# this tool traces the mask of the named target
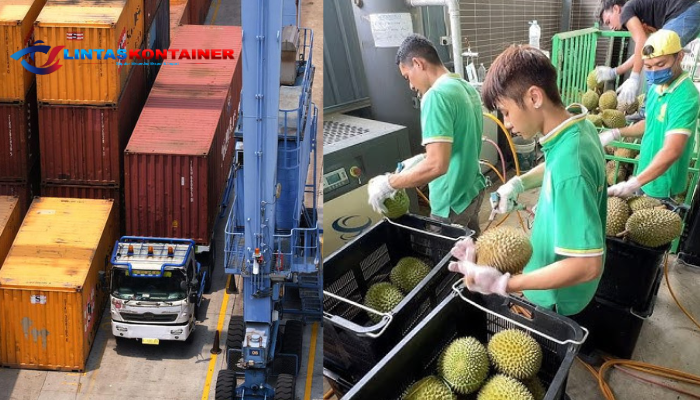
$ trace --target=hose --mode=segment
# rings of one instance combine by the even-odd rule
[[[494,121],[504,132],[509,144],[514,161],[517,176],[521,176],[519,163],[517,158],[517,154],[515,150],[514,144],[508,130],[505,127],[502,122],[495,117],[489,113],[483,113],[484,116]]]

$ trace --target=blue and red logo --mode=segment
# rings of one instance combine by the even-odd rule
[[[40,40],[33,43],[28,47],[17,52],[11,55],[12,59],[19,60],[26,55],[29,55],[34,61],[34,53],[39,52],[48,54],[48,60],[43,65],[39,67],[31,65],[26,59],[21,62],[22,66],[27,70],[35,74],[42,75],[50,74],[62,67],[58,57],[61,51],[66,46],[59,46],[53,47],[46,45],[38,45],[45,43]]]

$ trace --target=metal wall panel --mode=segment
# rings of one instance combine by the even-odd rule
[[[0,269],[19,229],[22,219],[20,214],[19,197],[0,196]]]
[[[26,181],[29,177],[33,166],[39,162],[39,145],[36,85],[34,84],[21,103],[7,104],[0,103],[0,181]]]

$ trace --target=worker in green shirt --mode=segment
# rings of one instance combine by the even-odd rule
[[[681,68],[683,53],[679,36],[672,30],[659,30],[648,38],[643,49],[645,73],[650,87],[646,97],[646,119],[628,127],[606,131],[600,134],[601,143],[605,145],[622,137],[642,137],[637,171],[638,175],[612,186],[608,190],[608,195],[612,196],[627,197],[637,193],[639,189],[649,196],[659,198],[670,198],[686,191],[687,173],[694,145],[694,139],[700,107],[698,90],[688,75]]]
[[[404,170],[399,173],[380,175],[370,180],[368,185],[369,203],[378,212],[385,212],[384,201],[396,194],[397,189],[412,188],[428,184],[431,216],[439,221],[463,225],[474,231],[476,236],[480,233],[478,215],[483,198],[485,179],[481,172],[479,161],[482,140],[483,122],[481,103],[478,92],[468,83],[457,75],[451,74],[441,61],[433,44],[423,36],[413,34],[405,39],[397,51],[396,61],[399,71],[412,89],[421,95],[421,114],[422,144],[427,152],[400,163]]]
[[[492,205],[497,212],[506,213],[513,210],[518,193],[541,186],[531,237],[533,253],[522,274],[515,275],[505,274],[490,266],[474,264],[474,243],[469,239],[458,242],[453,251],[459,262],[450,264],[450,270],[462,272],[467,289],[486,294],[494,293],[505,296],[510,292],[522,292],[527,299],[540,306],[554,310],[563,315],[573,315],[583,310],[593,297],[602,273],[604,252],[607,197],[605,189],[604,152],[594,125],[586,119],[587,111],[583,106],[575,104],[566,109],[562,102],[556,82],[556,71],[549,60],[540,50],[527,46],[513,45],[499,55],[490,68],[482,88],[483,101],[488,108],[501,110],[506,125],[514,133],[529,139],[541,132],[547,133],[540,139],[545,161],[524,175],[512,178],[497,190],[500,200]]]

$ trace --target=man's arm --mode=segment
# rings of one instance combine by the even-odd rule
[[[392,174],[389,179],[389,183],[394,189],[411,188],[421,186],[430,182],[436,178],[445,174],[449,167],[452,150],[452,143],[448,142],[434,142],[426,145],[426,158],[407,171],[397,174]]]
[[[602,271],[603,259],[601,255],[589,257],[570,257],[554,263],[530,273],[516,275],[511,277],[508,283],[506,291],[513,292],[527,290],[535,290],[554,289],[572,286],[590,281],[598,277]]]
[[[646,33],[642,24],[638,17],[634,16],[629,19],[625,26],[630,33],[635,43],[634,54],[626,61],[621,65],[616,68],[617,74],[622,75],[631,69],[633,72],[640,73],[642,70],[643,65],[642,56],[642,50],[647,37]]]
[[[632,125],[624,128],[619,129],[621,137],[626,137],[639,138],[643,136],[645,129],[646,124],[646,120],[642,120]]]
[[[545,167],[545,163],[543,162],[537,166],[526,173],[520,176],[525,190],[528,190],[542,186],[541,185],[543,180]]]
[[[660,176],[668,170],[669,167],[681,157],[688,139],[687,134],[667,134],[662,149],[656,154],[647,168],[637,175],[637,180],[640,185],[644,185],[652,181]]]

